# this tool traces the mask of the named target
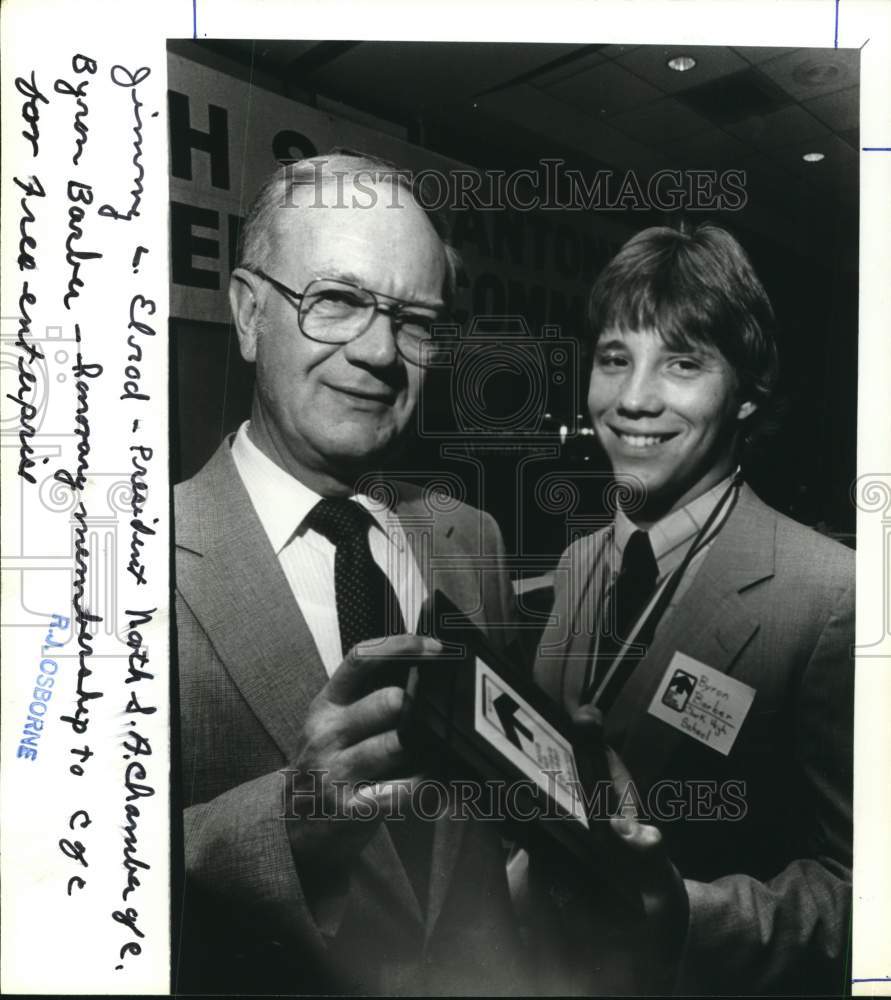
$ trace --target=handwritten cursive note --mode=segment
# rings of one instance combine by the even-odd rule
[[[4,983],[23,983],[27,992],[147,993],[169,991],[168,728],[169,519],[166,444],[166,166],[164,158],[162,48],[130,38],[112,54],[61,11],[50,43],[12,53],[2,71],[11,84],[17,128],[6,133],[10,170],[3,188],[3,224],[9,235],[2,270],[4,300],[16,305],[4,320],[3,445],[4,560],[15,550],[12,599],[4,604],[3,651],[21,666],[3,686],[15,709],[14,735],[3,744],[4,813],[29,817],[20,834],[4,828]],[[27,927],[54,941],[53,962],[45,961]]]

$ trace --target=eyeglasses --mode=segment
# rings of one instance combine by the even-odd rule
[[[404,360],[419,367],[427,367],[435,363],[439,352],[423,345],[433,337],[433,329],[439,317],[436,307],[424,307],[363,288],[351,282],[337,279],[313,279],[302,292],[297,292],[258,268],[248,267],[249,271],[266,281],[296,306],[299,329],[304,336],[313,341],[326,344],[344,344],[358,338],[369,329],[377,312],[389,316],[397,351]]]

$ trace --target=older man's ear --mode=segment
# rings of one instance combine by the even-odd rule
[[[238,337],[241,355],[245,361],[252,363],[256,361],[256,346],[258,331],[259,310],[256,291],[256,279],[250,272],[238,267],[232,273],[229,286],[229,302]]]

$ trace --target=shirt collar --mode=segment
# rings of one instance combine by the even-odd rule
[[[683,507],[670,513],[647,529],[656,561],[660,579],[677,567],[683,560],[693,541],[738,472],[737,470]],[[614,543],[620,565],[625,547],[631,536],[638,528],[620,508],[614,518]]]
[[[239,428],[231,447],[232,457],[260,521],[277,556],[301,528],[306,517],[322,496],[285,471],[261,451],[248,436],[249,421],[245,421]],[[392,513],[388,508],[365,494],[356,494],[351,498],[366,508],[372,516],[373,524],[389,538],[388,523],[392,527]]]

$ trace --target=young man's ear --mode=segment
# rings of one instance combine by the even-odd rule
[[[229,294],[230,307],[239,341],[240,353],[246,362],[255,362],[258,331],[259,310],[257,299],[258,281],[252,273],[242,268],[236,268],[230,277]]]
[[[740,404],[737,414],[737,419],[741,421],[750,417],[757,409],[757,404],[749,399]]]

